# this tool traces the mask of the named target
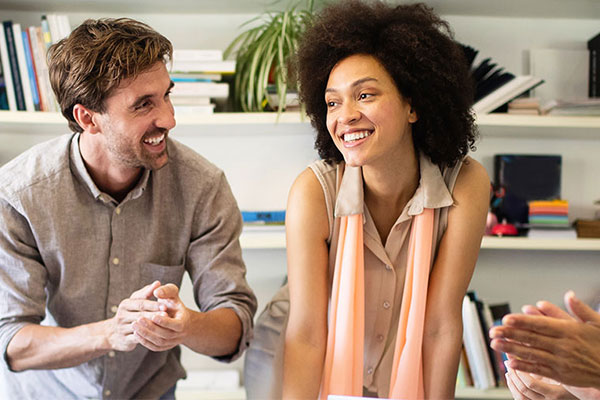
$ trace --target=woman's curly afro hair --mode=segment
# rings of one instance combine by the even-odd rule
[[[330,5],[317,14],[301,39],[295,65],[301,98],[317,134],[315,146],[321,158],[329,162],[341,162],[343,158],[330,136],[326,126],[327,110],[324,95],[330,72],[339,61],[353,54],[366,54],[375,57],[390,74],[403,97],[407,99],[417,114],[419,120],[411,126],[415,148],[426,155],[439,167],[452,166],[473,148],[477,134],[471,109],[473,101],[473,85],[464,53],[454,40],[449,25],[433,13],[432,9],[423,4],[391,6],[378,1],[366,3],[358,0],[349,0]]]

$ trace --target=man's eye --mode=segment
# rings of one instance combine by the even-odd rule
[[[150,106],[151,103],[148,101],[144,101],[144,102],[137,106],[136,109],[137,110],[139,110],[147,107]]]
[[[360,100],[363,100],[372,96],[372,94],[366,93],[361,93],[359,97]]]

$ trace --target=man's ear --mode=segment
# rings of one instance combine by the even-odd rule
[[[100,127],[98,124],[97,115],[98,113],[91,110],[80,104],[76,104],[73,108],[73,116],[75,120],[83,130],[85,132],[94,134],[100,132]]]

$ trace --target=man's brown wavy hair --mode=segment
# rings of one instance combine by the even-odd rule
[[[439,167],[452,166],[474,148],[477,132],[471,110],[474,90],[467,61],[462,50],[454,40],[449,24],[441,19],[427,5],[419,4],[393,6],[377,1],[368,3],[356,0],[344,0],[324,8],[315,18],[301,39],[296,59],[296,70],[301,98],[317,134],[315,146],[321,158],[331,163],[339,162],[344,159],[331,138],[326,125],[327,110],[324,95],[330,72],[339,61],[353,54],[364,54],[373,56],[380,62],[391,76],[403,97],[408,100],[418,116],[418,121],[411,125],[415,148],[426,155]]]
[[[170,41],[142,22],[127,18],[107,19],[96,20],[88,19],[79,26],[66,38],[53,45],[49,50],[48,58],[50,81],[63,115],[68,121],[70,129],[75,132],[82,132],[82,128],[78,125],[73,116],[73,108],[77,103],[97,112],[105,112],[105,101],[124,79],[134,78],[160,61],[166,62],[172,58],[172,45]]]

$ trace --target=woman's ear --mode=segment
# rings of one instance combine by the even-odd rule
[[[80,127],[86,132],[94,134],[100,132],[100,128],[97,121],[94,117],[97,113],[91,110],[80,104],[76,104],[73,108],[73,117]]]
[[[408,117],[408,121],[409,123],[413,123],[417,122],[418,118],[418,116],[415,110],[411,107],[410,108]]]

